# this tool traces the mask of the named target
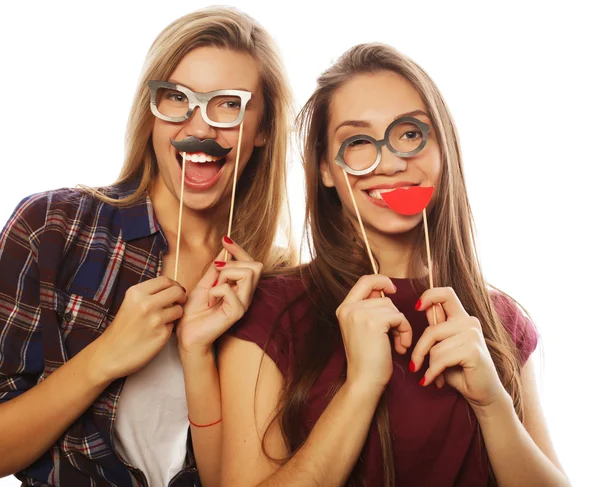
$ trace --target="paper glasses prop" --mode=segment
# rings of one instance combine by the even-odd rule
[[[185,86],[162,81],[150,80],[148,84],[151,94],[151,111],[159,119],[175,123],[186,121],[191,117],[195,109],[199,107],[202,118],[208,125],[218,128],[230,128],[240,125],[237,148],[227,236],[231,237],[241,144],[243,132],[243,122],[246,106],[251,97],[251,93],[243,90],[220,90],[204,93],[194,92]],[[179,259],[186,164],[186,156],[188,152],[197,152],[202,151],[215,157],[224,158],[233,148],[223,149],[216,141],[209,139],[202,141],[191,137],[180,141],[171,140],[172,145],[182,154],[182,176],[181,183],[174,280],[177,280]],[[192,159],[192,163],[202,164],[203,162]],[[225,262],[229,257],[228,251],[225,256]]]
[[[426,145],[430,131],[430,126],[414,117],[401,117],[390,124],[387,128],[383,139],[378,141],[368,135],[359,134],[346,139],[342,144],[335,159],[336,164],[344,169],[344,176],[352,201],[368,254],[374,273],[379,273],[377,268],[347,174],[359,176],[368,174],[376,169],[382,158],[382,149],[385,145],[391,153],[399,157],[405,158],[414,156],[423,150]],[[427,187],[412,186],[399,188],[381,194],[382,198],[391,209],[402,215],[411,216],[422,212],[426,242],[430,287],[433,287],[431,256],[428,232],[426,208],[431,199],[434,187]],[[434,321],[437,322],[436,312],[434,307]]]

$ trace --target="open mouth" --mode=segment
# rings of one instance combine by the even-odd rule
[[[195,184],[202,184],[216,179],[226,162],[226,156],[222,157],[212,156],[208,154],[199,152],[197,153],[186,153],[185,177],[186,181]],[[181,168],[183,164],[182,153],[177,153],[176,158]]]

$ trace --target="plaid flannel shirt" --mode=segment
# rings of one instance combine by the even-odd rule
[[[159,275],[163,253],[167,251],[167,242],[156,219],[149,196],[127,207],[117,208],[78,190],[63,189],[30,196],[21,202],[0,235],[0,402],[9,401],[37,384],[98,337],[114,318],[129,287]],[[84,486],[148,486],[144,474],[125,462],[114,450],[114,432],[117,404],[125,379],[119,379],[111,384],[79,418],[60,437],[53,446],[34,463],[15,475],[24,485],[77,487]],[[188,448],[184,468],[169,483],[169,487],[200,486],[188,432]],[[104,194],[120,199],[133,193],[132,187],[116,187],[103,188]]]

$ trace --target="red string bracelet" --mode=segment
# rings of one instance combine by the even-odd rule
[[[222,418],[215,422],[209,424],[203,425],[195,424],[190,418],[188,413],[188,419],[191,425],[192,425],[199,428],[209,427],[217,424],[221,422],[222,420]]]

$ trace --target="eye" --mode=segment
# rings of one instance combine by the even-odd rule
[[[166,92],[165,96],[168,100],[179,103],[187,103],[187,97],[183,94],[180,92],[176,91]]]
[[[349,148],[358,147],[362,145],[370,144],[371,143],[367,140],[361,139],[351,142],[347,147]]]
[[[222,105],[223,107],[234,110],[237,110],[241,108],[241,102],[239,101],[229,100],[222,103]]]
[[[412,130],[404,133],[401,137],[401,139],[414,140],[422,137],[422,133],[418,130]]]

